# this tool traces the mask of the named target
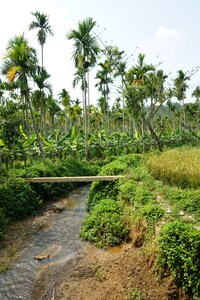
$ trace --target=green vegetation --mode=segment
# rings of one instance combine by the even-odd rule
[[[4,57],[1,63],[0,96],[0,171],[4,168],[10,169],[19,162],[23,162],[25,166],[30,163],[34,164],[39,160],[43,162],[47,160],[66,159],[69,155],[79,159],[99,159],[134,153],[142,153],[157,149],[161,151],[167,147],[176,147],[184,145],[199,145],[199,118],[200,120],[199,97],[199,85],[192,91],[193,103],[185,101],[190,82],[196,69],[190,72],[179,69],[175,78],[171,78],[155,65],[146,61],[146,55],[141,53],[130,63],[126,58],[126,53],[114,45],[105,45],[95,33],[96,21],[90,17],[77,23],[77,28],[67,31],[67,39],[74,42],[74,48],[72,58],[76,72],[73,77],[73,87],[78,86],[82,91],[83,98],[72,99],[68,91],[63,87],[58,95],[54,95],[49,80],[51,76],[43,64],[43,48],[49,35],[53,33],[50,23],[50,16],[37,11],[32,13],[33,20],[29,24],[29,30],[37,29],[38,41],[41,48],[41,65],[39,64],[38,53],[23,34],[12,37],[8,41]],[[88,80],[92,74],[97,81],[95,87],[100,93],[98,100],[91,98]],[[96,105],[91,105],[89,98],[93,100]],[[195,179],[192,185],[196,184]],[[93,74],[89,73],[93,69]]]
[[[136,164],[125,165],[129,160],[129,155],[123,159],[120,157],[103,166],[99,173],[108,175],[117,172],[114,174],[125,174],[125,177],[111,184],[99,182],[96,182],[91,185],[88,201],[90,214],[83,223],[81,231],[81,236],[85,239],[93,242],[100,247],[105,247],[117,244],[125,240],[129,240],[129,233],[131,233],[132,242],[136,247],[147,246],[153,249],[157,252],[157,257],[155,266],[160,278],[164,276],[171,276],[176,284],[184,289],[184,290],[196,300],[200,295],[200,263],[199,259],[200,243],[200,232],[196,228],[200,219],[199,198],[200,192],[197,186],[191,188],[189,179],[185,188],[178,183],[178,175],[176,178],[177,182],[172,183],[165,180],[165,174],[170,177],[170,172],[166,161],[173,161],[174,165],[178,164],[179,159],[183,153],[187,160],[190,155],[197,162],[199,158],[199,153],[198,148],[182,149],[170,150],[158,155],[140,155],[140,158]],[[154,165],[159,169],[158,159],[162,162],[161,166],[163,167],[162,178],[161,182],[152,170]],[[134,289],[126,296],[132,299],[139,299],[144,296]],[[177,155],[177,163],[174,157],[174,151]],[[172,178],[174,173],[174,168],[171,168]],[[119,232],[124,233],[123,237],[119,236]],[[196,168],[191,168],[196,175]],[[187,169],[187,164],[185,161],[183,165]],[[179,171],[180,177],[182,183],[181,171]],[[123,227],[119,227],[118,219],[120,223]],[[167,212],[170,206],[170,213]],[[119,164],[119,160],[124,163]],[[193,176],[192,172],[189,176]],[[186,213],[190,213],[189,217]],[[117,217],[117,212],[120,213]]]
[[[158,251],[158,255],[157,262],[159,270],[163,274],[171,272],[173,277],[178,285],[183,287],[186,291],[193,294],[194,299],[199,299],[198,297],[200,294],[200,255],[199,257],[200,249],[200,232],[194,229],[191,225],[185,224],[179,221],[175,221],[177,222],[172,222],[164,226],[161,231],[158,241],[159,242]]]
[[[91,185],[89,196],[88,195],[87,207],[89,211],[102,199],[108,198],[111,199],[115,200],[117,199],[119,184],[118,186],[118,182],[114,181],[116,182],[93,182]],[[136,167],[141,159],[142,158],[140,155],[134,154],[130,154],[132,155],[126,155],[122,157],[115,158],[114,160],[103,166],[102,167],[99,173],[99,175],[118,175],[125,174],[132,168]]]
[[[125,299],[128,300],[144,300],[145,298],[145,297],[141,292],[134,288],[132,290],[131,289]]]
[[[101,199],[101,202],[98,204],[96,204],[91,213],[85,220],[82,225],[81,236],[82,237],[87,240],[95,243],[97,246],[102,247],[113,246],[119,244],[126,239],[128,232],[128,228],[123,219],[123,207],[120,203],[113,200],[107,199]]]
[[[32,177],[42,177],[47,176],[52,177],[61,176],[74,176],[95,175],[98,169],[88,162],[85,161],[81,162],[73,158],[69,158],[65,160],[54,162],[48,161],[44,164],[40,163],[24,167],[20,164],[16,168],[11,170],[1,178],[0,191],[0,240],[3,239],[6,230],[6,226],[10,223],[24,218],[35,213],[41,208],[43,203],[47,200],[54,200],[63,195],[65,195],[70,191],[77,186],[77,183],[55,183],[29,184],[25,178]]]
[[[6,182],[6,183],[1,185],[0,188],[0,206],[3,210],[7,219],[11,221],[18,220],[30,215],[35,211],[38,210],[41,204],[41,198],[37,195],[35,191],[32,190],[30,184],[24,180],[22,179],[11,179]]]
[[[126,179],[110,182],[92,182],[87,203],[87,208],[90,214],[83,224],[81,232],[82,237],[102,247],[118,244],[128,238],[129,231],[135,230],[139,241],[137,245],[145,245],[156,240],[156,226],[178,218],[180,223],[173,223],[161,231],[159,251],[159,263],[164,269],[168,268],[178,282],[185,290],[198,296],[199,282],[195,259],[199,238],[198,232],[188,226],[188,233],[181,215],[192,214],[186,221],[195,224],[200,220],[200,152],[199,148],[200,136],[200,89],[198,85],[192,92],[195,101],[187,104],[186,97],[192,77],[196,70],[183,72],[180,68],[175,77],[171,78],[153,64],[147,63],[145,54],[140,53],[130,64],[126,58],[126,53],[113,45],[100,46],[99,36],[95,35],[96,21],[89,17],[79,22],[77,28],[69,31],[66,38],[74,42],[74,49],[72,57],[76,71],[74,75],[73,86],[79,86],[82,91],[83,99],[72,99],[64,87],[56,97],[48,80],[51,76],[43,65],[43,48],[47,37],[53,33],[48,16],[38,11],[31,14],[35,20],[30,23],[29,30],[38,29],[38,41],[41,47],[42,63],[40,67],[37,52],[23,34],[9,39],[1,66],[0,91],[0,239],[2,239],[9,223],[35,213],[41,206],[44,201],[58,198],[75,187],[74,183],[60,183],[30,184],[24,179],[28,177],[95,175],[124,175]],[[94,67],[96,87],[101,94],[95,105],[90,104],[89,72]],[[177,260],[169,255],[172,248],[177,250]],[[167,246],[163,237],[169,238],[171,233],[173,238]],[[133,291],[129,299],[138,298],[137,292]],[[166,214],[166,207],[172,213]],[[187,253],[181,252],[183,248],[187,249]],[[112,106],[109,99],[114,99]],[[172,149],[181,146],[185,148]],[[183,209],[183,214],[178,213]]]
[[[88,217],[83,223],[81,235],[84,239],[95,242],[97,246],[105,247],[117,244],[128,238],[128,232],[131,227],[131,223],[133,223],[137,226],[142,218],[146,218],[148,229],[148,234],[154,235],[154,226],[164,214],[163,210],[156,204],[156,197],[136,180],[130,179],[128,177],[129,172],[132,170],[136,171],[142,160],[142,155],[125,155],[127,156],[117,158],[101,168],[100,175],[113,175],[124,174],[126,177],[117,181],[109,183],[105,182],[93,182],[91,185],[87,203],[87,206],[90,213]],[[116,210],[116,207],[121,209],[121,216],[117,216],[113,210],[113,206]],[[118,220],[120,220],[122,226],[126,226],[126,230],[122,228],[119,228]],[[108,202],[112,210],[108,212],[107,209]],[[121,231],[123,238],[118,234]]]

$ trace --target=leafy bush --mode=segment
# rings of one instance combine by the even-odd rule
[[[0,242],[4,237],[4,235],[7,223],[8,223],[8,220],[7,220],[4,212],[2,208],[0,208]]]
[[[119,157],[116,159],[107,164],[102,167],[100,172],[99,175],[117,175],[125,173],[127,173],[128,169],[131,168],[136,168],[141,160],[141,156],[136,154],[131,154],[133,155],[126,155]]]
[[[164,212],[162,208],[155,204],[149,203],[143,207],[142,211],[142,215],[145,216],[148,222],[148,223],[153,225],[157,222],[164,216]]]
[[[91,184],[90,191],[88,197],[87,205],[88,211],[89,211],[104,198],[107,198],[115,200],[117,199],[118,191],[119,193],[118,186],[118,181],[115,181],[111,182],[94,182]],[[116,175],[127,173],[128,168],[131,167],[136,167],[141,159],[140,155],[133,154],[135,155],[127,155],[119,157],[113,161],[107,164],[102,167],[100,173],[99,171],[99,175],[103,176]]]
[[[128,233],[128,229],[126,225],[123,220],[123,207],[119,202],[108,199],[103,199],[100,203],[95,206],[91,213],[83,222],[81,230],[81,236],[86,240],[93,242],[100,247],[113,246],[118,244],[122,242],[126,238]]]
[[[151,192],[146,189],[145,189],[141,186],[137,186],[137,188],[135,194],[135,199],[136,203],[141,204],[143,205],[148,203],[148,202],[156,200],[155,199],[155,197]]]
[[[158,241],[159,245],[157,263],[160,274],[163,274],[169,270],[177,284],[185,289],[185,292],[192,293],[195,299],[199,299],[200,295],[200,232],[192,227],[191,225],[186,224],[176,221],[177,222],[172,222],[164,226],[161,230],[160,235]]]
[[[106,175],[104,176],[109,175],[118,175],[123,173],[126,172],[127,168],[127,164],[125,163],[120,162],[122,161],[116,160],[102,167],[100,173],[99,171],[99,175]]]
[[[133,205],[135,201],[135,196],[137,187],[136,183],[132,180],[128,180],[126,181],[122,181],[120,182],[118,187],[119,191],[119,199],[123,200]]]
[[[101,199],[109,198],[110,199],[115,200],[117,199],[118,189],[118,182],[114,181],[108,182],[101,182],[97,181],[99,182],[92,182],[89,193],[87,201],[87,210],[90,211],[101,201]]]
[[[94,167],[96,166],[91,166],[88,162],[84,161],[85,162],[80,162],[73,158],[69,158],[65,160],[57,162],[53,162],[49,160],[46,161],[45,164],[40,163],[21,169],[16,169],[11,172],[9,176],[16,177],[28,178],[35,177],[50,177],[77,176],[96,175],[98,169]],[[31,184],[32,187],[36,192],[39,195],[45,200],[55,200],[60,196],[72,190],[78,184],[70,182],[63,182],[59,183],[39,183],[41,184],[35,183]]]
[[[40,196],[39,198],[33,190],[32,190],[30,185],[26,180],[17,178],[18,179],[10,179],[4,184],[0,186],[0,207],[2,207],[5,213],[5,216],[11,220],[16,220],[21,219],[25,217],[34,213],[34,211],[38,210],[42,202]]]
[[[168,188],[165,193],[165,196],[168,201],[179,209],[185,211],[189,213],[193,213],[195,215],[196,219],[200,220],[200,192],[198,188],[197,190],[191,189],[169,188]]]
[[[24,217],[32,214],[37,210],[38,210],[42,202],[40,197],[38,197],[36,193],[32,190],[30,184],[26,181],[23,179],[18,179],[20,178],[16,179],[9,179],[6,183],[1,185],[0,188],[0,207],[4,210],[6,218],[8,218],[13,221],[14,220],[22,219]]]

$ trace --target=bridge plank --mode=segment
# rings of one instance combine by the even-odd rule
[[[27,178],[28,181],[32,183],[36,183],[51,182],[84,182],[101,181],[110,181],[119,179],[125,177],[123,176],[117,175],[119,176],[88,176],[70,177],[43,177]]]

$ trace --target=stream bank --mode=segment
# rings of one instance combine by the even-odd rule
[[[10,229],[2,246],[0,257],[0,261],[4,263],[5,254],[12,250],[15,258],[8,270],[0,274],[0,300],[23,300],[30,299],[35,279],[42,268],[48,267],[51,265],[61,265],[76,255],[85,243],[80,240],[79,235],[81,222],[87,214],[85,207],[86,198],[87,198],[89,187],[88,185],[76,189],[70,193],[68,197],[54,203],[51,202],[41,214],[16,223]]]
[[[132,243],[126,244],[106,250],[99,249],[89,243],[81,241],[79,237],[80,228],[80,224],[87,214],[85,208],[85,203],[88,193],[89,186],[85,186],[75,190],[66,198],[54,203],[50,203],[42,214],[17,223],[14,230],[10,230],[4,243],[4,251],[10,247],[16,248],[16,254],[15,261],[7,272],[0,274],[0,299],[3,300],[27,300],[110,300],[115,299],[120,300],[145,299],[149,300],[180,299],[188,299],[170,280],[159,283],[153,268],[154,255],[148,256],[145,248],[135,248]]]

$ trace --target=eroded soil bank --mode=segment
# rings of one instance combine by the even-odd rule
[[[157,300],[176,299],[188,299],[169,280],[159,283],[155,274],[152,264],[153,257],[147,258],[142,248],[139,249],[133,248],[131,243],[106,251],[96,249],[93,245],[88,245],[81,251],[77,257],[70,260],[63,265],[49,267],[42,270],[38,276],[31,299],[36,299],[83,300],[101,300],[116,299],[120,300],[127,299],[153,299]]]

